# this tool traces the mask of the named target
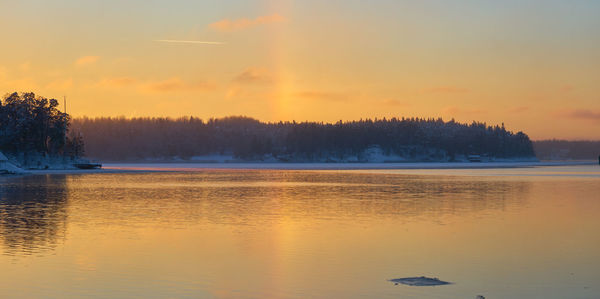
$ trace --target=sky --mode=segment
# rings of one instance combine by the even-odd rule
[[[31,91],[48,98],[67,99],[67,112],[75,116],[171,116],[195,116],[203,118],[244,115],[267,121],[289,120],[330,122],[368,118],[415,117],[453,119],[463,122],[481,121],[492,125],[504,123],[508,129],[527,133],[534,140],[551,138],[572,139],[600,139],[600,1],[509,0],[505,1],[474,0],[470,1],[335,0],[269,1],[232,0],[207,1],[175,0],[86,1],[82,0],[0,0],[0,93]]]

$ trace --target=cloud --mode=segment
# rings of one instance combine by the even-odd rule
[[[564,85],[560,87],[560,91],[567,93],[573,91],[575,89],[574,86],[567,84]]]
[[[16,91],[28,91],[33,90],[39,86],[33,78],[29,76],[25,77],[16,78],[13,72],[9,72],[8,68],[0,66],[0,84],[5,90]]]
[[[573,110],[562,113],[561,114],[570,118],[588,120],[600,121],[600,111],[595,111],[588,109],[575,109],[577,110]]]
[[[78,58],[75,63],[76,66],[81,67],[88,66],[93,64],[97,62],[100,58],[99,56],[85,56]]]
[[[250,19],[244,18],[233,20],[225,19],[209,24],[209,27],[217,31],[226,32],[230,32],[245,29],[256,26],[267,24],[282,22],[286,20],[284,17],[278,14],[274,14],[267,16],[260,16],[254,19]]]
[[[254,83],[268,83],[272,82],[272,77],[268,70],[263,68],[250,67],[252,68],[248,68],[234,78],[233,81],[237,83],[251,84]]]
[[[174,77],[162,80],[141,80],[131,77],[113,77],[111,78],[105,78],[91,85],[91,87],[102,88],[109,88],[113,89],[130,88],[136,89],[138,92],[149,93],[162,93],[188,91],[208,91],[213,90],[216,88],[215,84],[206,81],[190,82],[184,80],[179,77]]]
[[[156,92],[165,92],[188,91],[205,91],[212,90],[216,87],[213,84],[205,82],[197,82],[193,83],[187,82],[178,77],[174,77],[165,80],[157,81],[153,81],[147,82],[142,85],[142,89],[147,91]]]
[[[453,86],[436,86],[438,87],[434,87],[426,89],[425,90],[426,92],[433,93],[468,93],[469,89]]]
[[[153,40],[156,42],[170,43],[189,44],[196,44],[215,45],[221,45],[225,44],[223,42],[213,41],[208,41],[188,40]]]

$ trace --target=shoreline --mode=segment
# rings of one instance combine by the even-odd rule
[[[103,164],[103,168],[97,169],[62,169],[28,170],[21,174],[8,174],[5,176],[39,175],[62,175],[95,174],[139,173],[162,172],[190,172],[208,170],[387,170],[398,170],[407,169],[411,170],[444,169],[497,169],[563,166],[596,165],[596,161],[591,160],[587,161],[554,161],[532,162],[418,162],[396,163],[272,163],[266,162],[226,163],[132,163],[109,163]]]
[[[99,169],[55,169],[33,170],[25,170],[20,173],[12,173],[4,174],[0,175],[0,177],[16,177],[32,175],[67,175],[90,174],[106,174],[129,173],[139,173],[156,172],[160,172],[160,170],[145,170],[123,169],[118,169],[103,168]]]
[[[238,169],[251,170],[344,170],[367,169],[481,169],[504,168],[514,168],[556,166],[593,165],[597,163],[591,160],[590,161],[530,162],[414,162],[392,163],[285,163],[257,162],[235,163],[166,163],[108,163],[104,164],[103,169],[117,170],[150,171],[196,171],[205,169],[210,170],[217,170],[221,169],[228,170]]]

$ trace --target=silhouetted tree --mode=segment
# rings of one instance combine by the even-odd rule
[[[0,150],[10,153],[21,153],[25,155],[33,153],[45,155],[58,155],[63,153],[72,147],[79,148],[83,147],[83,140],[79,138],[71,140],[67,147],[65,143],[67,139],[65,135],[68,129],[70,118],[68,114],[61,112],[57,109],[58,103],[57,99],[48,99],[43,97],[37,96],[33,93],[12,93],[4,96],[0,101]]]

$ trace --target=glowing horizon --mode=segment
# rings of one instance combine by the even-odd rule
[[[533,139],[600,139],[600,2],[512,1],[500,3],[374,1],[366,4],[361,2],[323,3],[316,1],[269,1],[241,2],[233,0],[200,3],[182,0],[160,3],[106,1],[93,3],[64,0],[52,2],[8,0],[0,13],[0,31],[6,39],[0,52],[0,93],[31,92],[50,98],[68,97],[68,113],[77,116],[196,116],[204,119],[244,114],[262,121],[332,121],[371,118],[412,117],[454,119],[461,122],[479,121],[494,125],[504,123],[509,130],[526,132]]]

